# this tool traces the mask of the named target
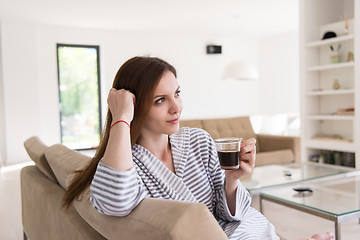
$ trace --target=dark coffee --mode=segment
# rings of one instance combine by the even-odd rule
[[[237,169],[239,166],[239,161],[240,153],[239,151],[235,151],[227,150],[229,151],[223,150],[225,151],[218,151],[218,155],[220,164],[222,169]]]

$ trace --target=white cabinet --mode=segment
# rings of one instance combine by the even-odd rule
[[[360,7],[360,1],[352,0],[300,0],[300,86],[302,131],[301,129],[302,149],[302,161],[315,160],[321,155],[320,162],[325,158],[325,162],[354,166],[360,169],[360,122],[359,117],[360,105],[359,101],[360,97],[359,53],[360,45],[359,29]],[[335,32],[337,36],[322,40],[325,32]]]

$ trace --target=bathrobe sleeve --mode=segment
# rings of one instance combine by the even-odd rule
[[[147,195],[143,184],[134,167],[128,171],[122,171],[114,169],[104,164],[100,161],[90,187],[90,200],[94,208],[101,213],[114,216],[127,216]]]
[[[210,175],[213,183],[214,189],[213,207],[214,211],[214,216],[218,219],[222,219],[229,222],[234,221],[241,221],[246,214],[251,204],[251,197],[249,193],[246,188],[242,185],[239,180],[238,185],[236,196],[236,208],[235,215],[232,215],[227,204],[225,188],[225,171],[220,168],[220,166],[216,149],[215,144],[210,135],[206,136],[209,148],[209,165]]]

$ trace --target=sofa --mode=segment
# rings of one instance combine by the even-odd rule
[[[256,166],[259,166],[273,164],[283,164],[296,162],[300,162],[300,138],[295,136],[282,136],[278,135],[256,134],[255,133],[252,127],[250,119],[248,116],[239,116],[241,117],[206,119],[200,119],[184,120],[180,121],[180,127],[192,127],[204,129],[209,133],[214,140],[218,138],[227,137],[240,137],[244,139],[253,138],[257,140],[256,146],[257,150],[256,159]]]
[[[193,239],[222,240],[227,238],[215,219],[205,205],[200,204],[159,199],[144,199],[127,217],[118,217],[108,216],[98,213],[91,205],[89,199],[90,193],[88,188],[67,210],[62,207],[62,198],[75,170],[80,169],[87,165],[91,158],[77,151],[72,150],[61,144],[47,146],[35,135],[24,142],[24,146],[29,156],[33,161],[35,165],[24,167],[21,171],[21,192],[22,220],[24,235],[24,239],[48,240],[67,239],[115,239],[160,240],[164,239],[171,240]],[[239,118],[192,120],[181,121],[180,125],[205,129],[214,139],[229,136],[237,136],[246,139],[252,137],[257,139],[257,165],[294,162],[298,160],[298,139],[294,137],[289,137],[258,135],[253,132],[249,117],[237,117]]]
[[[21,192],[22,220],[24,235],[24,239],[39,240],[88,239],[108,239],[167,240],[203,239],[226,240],[226,236],[211,213],[205,205],[198,203],[192,203],[160,199],[144,199],[127,217],[118,217],[108,216],[98,213],[91,205],[89,198],[90,194],[88,188],[80,198],[76,199],[69,209],[62,208],[62,198],[75,170],[83,167],[89,162],[90,157],[59,144],[47,146],[37,137],[35,136],[28,139],[23,143],[30,158],[34,161],[35,165],[24,167],[21,171]]]

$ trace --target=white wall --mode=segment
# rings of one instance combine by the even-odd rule
[[[223,36],[207,34],[201,31],[197,32],[174,31],[166,32],[144,32],[140,33],[104,30],[39,25],[32,23],[19,21],[12,19],[1,19],[1,42],[3,66],[4,110],[6,126],[5,136],[0,136],[6,140],[7,164],[28,160],[22,142],[31,136],[37,135],[48,145],[60,142],[56,57],[56,43],[83,44],[91,44],[100,45],[100,52],[102,87],[102,100],[104,113],[106,110],[106,97],[116,71],[124,61],[133,56],[147,54],[161,57],[173,64],[177,69],[185,106],[183,113],[183,118],[203,118],[247,115],[259,113],[259,80],[241,82],[225,81],[221,79],[222,72],[226,64],[240,58],[258,66],[257,40],[253,37],[239,36]],[[223,45],[223,55],[206,55],[205,46],[210,43],[215,43]]]
[[[1,38],[2,50],[3,72],[4,108],[5,125],[6,157],[5,162],[12,162],[11,158],[16,162],[23,161],[25,152],[22,144],[25,138],[39,132],[40,128],[39,103],[38,98],[39,94],[37,73],[36,54],[36,44],[33,26],[23,22],[14,22],[6,25],[6,21],[1,21]]]
[[[259,56],[259,80],[260,90],[259,94],[261,99],[260,110],[262,114],[295,113],[300,111],[299,82],[299,36],[298,31],[293,31],[291,32],[284,33],[277,35],[264,37],[259,40],[259,46],[258,50]]]
[[[3,77],[2,62],[2,58],[1,39],[1,23],[0,26],[0,168],[3,162],[3,158],[4,160],[6,156],[5,133],[5,123],[4,104],[4,100],[3,81]]]

